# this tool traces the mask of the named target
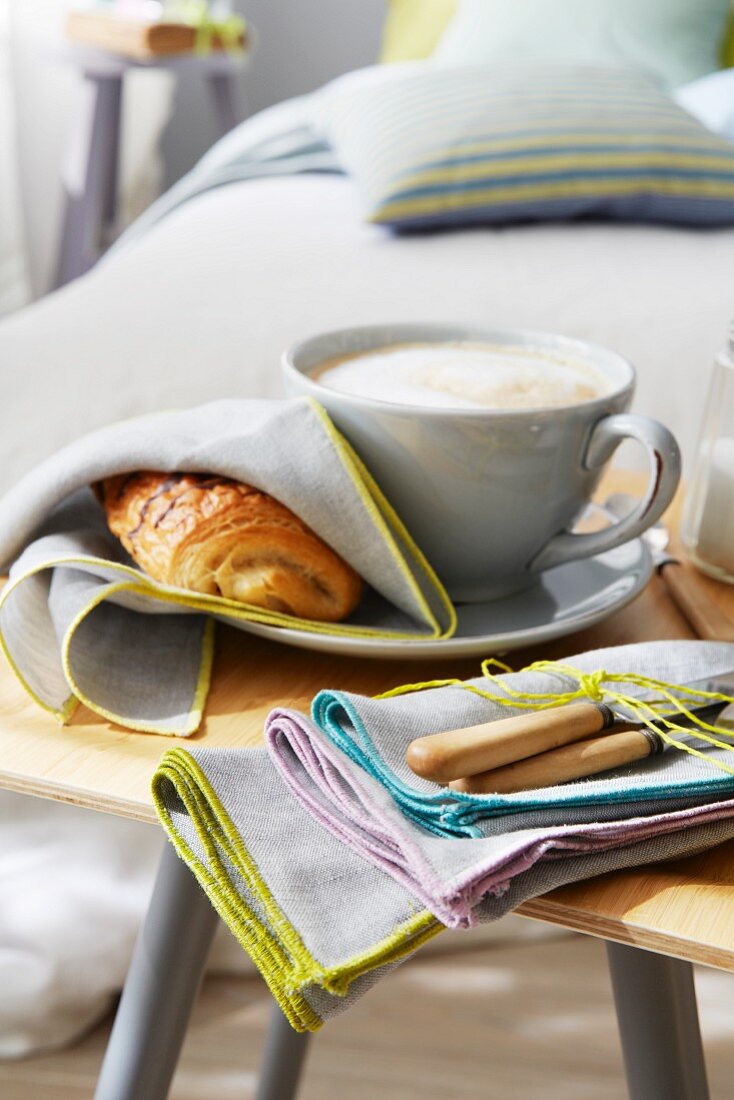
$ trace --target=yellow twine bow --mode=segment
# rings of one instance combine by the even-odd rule
[[[376,697],[387,698],[429,689],[449,686],[458,687],[498,704],[519,709],[539,710],[554,708],[584,699],[599,703],[608,702],[631,711],[636,720],[659,735],[666,744],[704,760],[734,777],[734,769],[691,745],[677,740],[671,733],[685,733],[714,747],[734,753],[734,744],[719,738],[734,735],[734,730],[708,723],[688,709],[712,703],[734,704],[734,697],[666,682],[634,673],[611,673],[601,669],[586,673],[568,664],[551,661],[537,661],[524,668],[520,672],[537,672],[569,678],[577,685],[565,691],[533,692],[521,691],[500,680],[492,668],[508,673],[514,671],[501,661],[491,658],[482,662],[482,675],[491,683],[501,688],[501,695],[457,679],[438,680],[401,686]],[[615,688],[614,684],[630,684],[661,697],[642,700]],[[668,715],[681,715],[690,726],[670,719]]]

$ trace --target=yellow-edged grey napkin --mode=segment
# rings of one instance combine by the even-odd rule
[[[65,719],[79,700],[107,718],[138,730],[186,736],[199,726],[211,666],[213,617],[246,629],[254,623],[339,635],[421,639],[449,637],[455,627],[455,612],[442,586],[362,463],[315,401],[299,400],[226,400],[183,411],[160,413],[115,424],[76,441],[29,473],[0,502],[0,563],[11,564],[10,579],[0,597],[0,643],[22,683],[38,703]],[[273,496],[293,511],[358,571],[368,586],[366,597],[346,623],[315,623],[217,597],[199,595],[151,580],[134,564],[108,530],[104,515],[88,486],[104,477],[140,469],[208,473],[243,481]]]

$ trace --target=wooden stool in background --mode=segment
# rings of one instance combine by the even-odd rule
[[[247,52],[176,55],[143,61],[69,44],[64,50],[63,58],[78,67],[82,80],[76,116],[61,174],[64,200],[58,256],[53,283],[54,290],[92,268],[104,249],[106,237],[116,217],[123,81],[127,71],[138,69],[164,69],[179,77],[194,71],[203,78],[211,95],[219,136],[226,134],[239,120],[237,105],[237,80],[248,58]]]

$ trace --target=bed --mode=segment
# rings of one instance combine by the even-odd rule
[[[497,326],[548,329],[599,342],[627,355],[640,371],[636,411],[659,417],[676,432],[688,461],[693,453],[712,356],[722,343],[731,319],[734,281],[734,230],[700,230],[599,223],[545,224],[400,237],[361,222],[354,185],[340,175],[299,175],[238,182],[200,194],[162,219],[143,236],[120,248],[89,274],[0,324],[0,366],[4,380],[4,431],[0,440],[0,488],[4,489],[34,463],[80,433],[124,416],[231,395],[276,395],[280,390],[279,356],[289,343],[323,329],[376,321],[438,319]]]

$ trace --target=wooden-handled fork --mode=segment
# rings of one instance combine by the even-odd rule
[[[585,778],[630,764],[664,751],[666,745],[658,735],[646,728],[632,728],[584,740],[482,773],[453,781],[449,785],[452,789],[467,793],[483,794],[494,793],[502,794],[554,786],[571,780]]]

